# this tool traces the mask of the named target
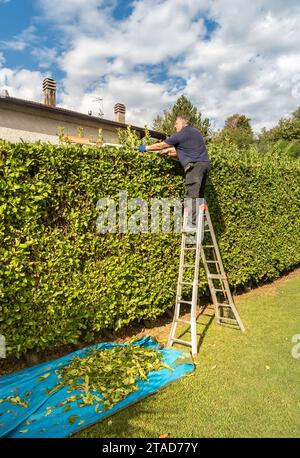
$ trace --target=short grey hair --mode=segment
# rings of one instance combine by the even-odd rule
[[[177,119],[181,119],[183,121],[188,125],[191,125],[191,122],[189,117],[185,115],[179,115],[178,114]]]

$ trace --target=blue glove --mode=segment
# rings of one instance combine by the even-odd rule
[[[141,152],[145,152],[146,150],[146,145],[141,145],[138,147],[138,151]]]

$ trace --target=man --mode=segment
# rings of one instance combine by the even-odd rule
[[[175,123],[176,133],[162,142],[147,146],[143,145],[139,146],[139,151],[155,151],[173,147],[167,154],[172,157],[178,158],[185,171],[185,181],[186,197],[193,199],[192,204],[192,224],[196,226],[196,198],[204,198],[204,192],[207,179],[211,164],[205,145],[203,137],[199,130],[191,126],[188,118],[184,116],[178,116]]]

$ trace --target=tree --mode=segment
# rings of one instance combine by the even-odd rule
[[[210,134],[211,136],[209,119],[207,118],[202,119],[202,115],[198,110],[186,96],[181,95],[177,100],[173,107],[167,110],[164,110],[163,115],[158,115],[154,118],[153,123],[153,129],[158,131],[163,132],[168,136],[172,135],[175,131],[174,125],[176,120],[177,116],[183,115],[188,117],[192,125],[200,130],[205,138],[209,140]]]
[[[296,140],[300,141],[300,107],[298,107],[292,114],[289,118],[281,118],[276,126],[268,130],[263,128],[259,136],[259,142],[265,143],[268,142],[276,142],[280,140],[284,140],[291,141]]]
[[[300,120],[300,105],[292,114],[292,119],[293,117],[294,121]]]
[[[300,107],[298,107],[289,118],[281,118],[276,126],[268,130],[264,128],[259,135],[258,140],[258,146],[261,151],[265,151],[276,146],[277,151],[278,149],[283,154],[295,158],[300,158]]]
[[[252,128],[250,122],[250,120],[247,116],[236,113],[228,117],[225,122],[224,128],[216,135],[215,139],[221,142],[226,138],[224,137],[229,137],[233,143],[237,144],[237,146],[241,148],[246,147],[254,141],[254,136]]]

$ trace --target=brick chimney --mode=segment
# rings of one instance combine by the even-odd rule
[[[117,122],[125,124],[125,115],[126,109],[124,104],[120,103],[116,103],[114,106],[115,120]]]
[[[57,106],[56,105],[56,81],[50,78],[44,78],[43,82],[44,103],[44,104],[53,107]]]

